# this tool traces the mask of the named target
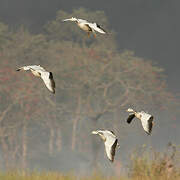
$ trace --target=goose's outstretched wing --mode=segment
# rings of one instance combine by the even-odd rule
[[[107,130],[104,134],[104,135],[106,138],[106,140],[104,144],[105,144],[105,148],[108,159],[112,162],[114,161],[115,152],[118,141],[118,140],[114,134],[111,133],[113,132],[108,131],[107,133]]]
[[[17,69],[17,71],[23,70],[26,71],[30,70],[39,71],[37,70],[45,71],[45,69],[39,65],[32,65],[28,66],[24,66]]]
[[[142,112],[141,113],[142,117],[141,118],[141,122],[144,130],[149,136],[151,134],[153,123],[153,116],[149,114]]]
[[[115,151],[118,144],[118,139],[116,139],[111,149],[112,161],[113,162],[114,161]]]
[[[89,23],[89,22],[83,19],[79,19],[74,17],[71,18],[62,20],[63,22],[72,21],[73,22],[74,21],[75,22],[82,23],[86,24],[84,23]]]
[[[77,19],[79,23],[89,24],[90,23],[86,20],[82,19]]]
[[[49,90],[50,91],[54,94],[55,92],[55,81],[54,81],[52,72],[46,72],[48,71],[44,72],[41,72],[41,77],[44,82],[46,86]]]
[[[105,148],[108,159],[112,162],[114,161],[115,151],[117,144],[118,140],[116,138],[108,137],[107,139],[106,137]]]
[[[98,32],[103,34],[107,34],[107,33],[101,26],[96,23],[86,23],[90,26],[89,27]]]
[[[129,125],[135,116],[135,114],[130,114],[127,119],[127,122]]]

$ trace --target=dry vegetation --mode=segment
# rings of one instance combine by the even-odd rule
[[[65,175],[58,173],[54,172],[40,173],[42,174],[36,173],[35,173],[23,175],[21,173],[13,172],[9,173],[11,172],[5,174],[1,174],[0,177],[0,178],[4,180],[168,180],[166,179],[175,180],[179,180],[180,178],[180,176],[174,175],[170,176],[172,177],[167,177],[167,175],[164,175],[160,177],[158,176],[149,176],[143,177],[145,176],[127,177],[105,177],[101,175],[97,174],[91,176],[85,177],[78,177],[74,175],[68,174],[70,175]]]
[[[137,179],[141,178],[142,179],[179,179],[180,177],[180,154],[179,147],[176,146],[169,143],[167,147],[166,152],[162,153],[153,151],[149,152],[144,148],[140,149],[132,154],[130,167],[129,172],[130,177]]]
[[[90,175],[84,176],[86,175],[80,176],[79,174],[79,176],[75,173],[69,173],[65,174],[60,172],[33,172],[29,173],[20,171],[9,172],[5,173],[0,173],[0,179],[7,180],[179,180],[180,178],[180,154],[179,147],[176,146],[171,144],[168,144],[168,146],[166,150],[166,152],[162,153],[156,152],[152,150],[149,153],[146,147],[143,147],[139,149],[132,153],[131,160],[128,172],[126,175],[114,176],[106,176],[101,173],[96,171]]]

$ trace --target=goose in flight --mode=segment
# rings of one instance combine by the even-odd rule
[[[107,33],[101,26],[96,23],[91,23],[87,21],[82,19],[78,19],[74,17],[73,17],[69,19],[64,19],[63,22],[69,21],[73,21],[76,22],[76,23],[80,28],[88,33],[88,36],[90,36],[91,31],[94,35],[95,38],[96,36],[95,31],[96,31],[102,34],[107,34]]]
[[[41,77],[41,78],[44,82],[49,91],[53,93],[54,95],[55,91],[55,81],[54,81],[52,72],[49,72],[44,69],[44,68],[39,65],[32,65],[28,66],[24,66],[17,69],[17,71],[23,70],[26,71],[30,70],[34,76],[35,75],[37,77]]]
[[[114,161],[114,159],[116,147],[117,145],[119,148],[118,140],[114,133],[112,131],[106,130],[99,130],[95,131],[92,131],[92,134],[96,134],[99,135],[104,142],[106,154],[109,160],[112,162]]]
[[[153,116],[143,111],[139,112],[134,111],[134,110],[130,108],[126,110],[128,111],[126,112],[130,112],[129,117],[127,119],[127,123],[129,123],[130,124],[134,117],[139,118],[137,119],[141,120],[142,126],[145,132],[149,135],[150,135],[152,130],[153,124]]]

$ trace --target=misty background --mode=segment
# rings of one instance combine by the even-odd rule
[[[58,10],[63,10],[70,12],[74,9],[81,7],[84,7],[91,10],[100,10],[104,11],[110,23],[110,27],[116,32],[119,49],[129,49],[134,51],[137,55],[151,60],[156,62],[165,69],[169,87],[174,93],[179,93],[180,87],[180,83],[176,80],[180,76],[179,71],[180,58],[179,49],[180,43],[179,39],[180,25],[179,21],[180,15],[179,7],[180,3],[178,0],[159,0],[157,1],[153,0],[149,1],[139,0],[122,0],[118,1],[114,0],[110,1],[98,0],[99,1],[91,0],[77,0],[73,1],[69,0],[64,1],[60,0],[33,0],[29,1],[19,0],[0,0],[0,20],[8,24],[13,27],[18,25],[23,24],[30,30],[33,32],[40,32],[43,30],[43,26],[50,20],[54,19]]]
[[[117,152],[116,159],[122,169],[126,167],[131,152],[137,147],[146,146],[148,150],[152,147],[159,151],[164,151],[169,142],[179,145],[180,143],[179,137],[180,135],[179,129],[180,125],[178,117],[179,113],[179,98],[180,84],[178,79],[180,75],[179,69],[180,61],[179,47],[180,15],[180,2],[176,0],[171,1],[165,0],[154,1],[134,0],[105,1],[101,0],[96,1],[92,0],[68,0],[64,1],[58,0],[33,0],[29,1],[19,0],[0,0],[0,22],[8,25],[12,32],[17,32],[12,38],[15,43],[14,46],[18,45],[16,52],[9,53],[8,48],[13,48],[13,45],[7,45],[2,56],[10,65],[11,68],[23,65],[28,65],[34,63],[43,63],[49,66],[48,70],[54,68],[56,82],[59,83],[59,91],[56,96],[50,96],[44,87],[37,93],[35,90],[35,86],[42,87],[42,81],[24,73],[16,77],[20,84],[11,86],[23,87],[20,80],[23,75],[23,81],[26,85],[22,91],[18,96],[25,95],[29,86],[32,91],[28,91],[31,98],[25,97],[22,102],[18,100],[12,95],[14,99],[8,99],[8,94],[3,94],[6,90],[2,89],[1,101],[4,97],[3,103],[19,102],[12,111],[17,113],[19,109],[25,107],[23,114],[18,114],[18,118],[27,119],[31,119],[27,125],[25,120],[16,129],[13,135],[9,136],[8,132],[13,126],[13,122],[18,122],[12,113],[7,113],[5,118],[14,119],[8,126],[7,134],[1,143],[4,148],[4,153],[9,146],[9,153],[14,152],[19,152],[13,156],[15,162],[22,158],[21,164],[26,168],[35,169],[67,171],[76,171],[86,172],[93,167],[93,162],[101,169],[112,171],[115,165],[110,165],[104,154],[104,148],[103,144],[98,137],[91,137],[90,130],[98,129],[111,128],[117,133],[121,147]],[[73,83],[73,74],[70,80],[63,75],[63,81],[61,81],[62,72],[69,74],[63,70],[64,65],[68,70],[81,64],[82,60],[78,63],[79,59],[86,59],[86,51],[92,56],[90,61],[96,56],[95,47],[104,61],[108,58],[121,59],[125,58],[129,67],[136,66],[137,76],[143,83],[146,79],[141,78],[141,71],[144,77],[145,73],[142,68],[147,66],[150,73],[161,74],[161,68],[164,69],[162,77],[157,75],[158,78],[148,75],[149,81],[154,80],[151,84],[155,83],[153,91],[155,91],[162,79],[166,79],[167,83],[167,88],[161,88],[162,94],[158,103],[151,102],[152,97],[144,104],[140,100],[133,97],[127,105],[119,109],[107,109],[100,102],[97,107],[92,103],[94,109],[87,113],[83,105],[85,100],[81,99],[81,90],[78,91]],[[85,34],[72,23],[64,24],[59,23],[61,19],[56,18],[57,12],[62,11],[64,13],[58,13],[59,17],[70,16],[73,10],[79,9],[81,7],[86,9],[91,13],[87,15],[87,20],[99,22],[106,27],[106,29],[113,32],[108,48],[108,39],[100,35],[95,39],[88,40]],[[151,136],[147,136],[143,131],[140,123],[134,123],[130,126],[126,124],[125,120],[127,116],[125,110],[129,105],[137,107],[139,111],[143,107],[155,116],[155,125]],[[76,142],[80,139],[84,144],[80,144],[77,149],[69,135],[73,131],[70,127],[79,122],[77,129],[77,137]],[[91,79],[82,85],[82,97],[86,96],[91,89],[89,85],[100,85],[95,83]],[[33,53],[28,55],[25,50],[22,53],[20,49],[26,49],[26,42],[31,41],[31,34],[26,33],[26,29],[36,37],[32,37],[32,44]],[[84,62],[93,73],[87,74],[87,78],[98,72],[95,67],[100,67],[99,62],[95,62],[92,67],[90,62]],[[14,135],[23,144],[28,141],[31,150],[29,154],[25,146],[15,146],[15,141],[18,145],[18,140],[12,140]],[[169,105],[166,99],[167,93],[163,90],[169,92],[174,96],[172,101],[177,101],[174,105]],[[66,91],[71,83],[76,90],[71,92],[71,96],[67,96]],[[99,119],[98,123],[93,123],[92,119],[98,115],[99,111],[104,114]],[[116,100],[118,93],[125,93],[115,86],[113,92]],[[124,69],[128,70],[123,59],[119,67],[118,61],[114,61],[118,68],[124,65]],[[11,160],[3,154],[1,149],[1,162]],[[27,140],[22,138],[28,127],[30,131]],[[63,102],[70,102],[72,97],[72,107],[60,104]],[[105,18],[102,12],[99,17],[95,12],[94,19],[92,17],[95,11],[104,12]],[[107,45],[105,52],[100,52],[103,47],[103,43]],[[75,55],[67,55],[69,47],[71,52],[75,52]],[[46,54],[42,47],[49,47],[49,43],[51,47],[47,48],[48,54]],[[40,98],[41,105],[35,102],[37,97]],[[38,114],[47,111],[48,115],[42,116]],[[137,64],[133,64],[129,59],[137,60]],[[85,12],[79,10],[79,14],[86,16]],[[37,35],[45,33],[47,37],[45,38]],[[34,51],[41,43],[39,51]],[[28,106],[27,100],[32,106],[35,104],[33,108]],[[67,59],[76,60],[74,64]],[[83,42],[86,47],[81,51]],[[109,122],[113,118],[114,126]],[[113,77],[113,73],[108,71],[109,75]],[[7,106],[1,108],[3,113]],[[47,137],[54,139],[52,143]],[[35,113],[37,107],[40,113]],[[67,120],[73,120],[73,125]],[[68,107],[73,111],[67,112]],[[7,67],[4,60],[3,67]],[[33,81],[32,86],[27,83]],[[110,91],[113,102],[117,102],[113,98]],[[62,35],[67,29],[67,34]],[[159,97],[158,92],[154,97]],[[17,31],[23,25],[22,30]],[[47,117],[52,121],[46,121]],[[60,122],[57,126],[58,117]],[[167,105],[166,110],[162,109]],[[127,54],[122,53],[127,50]],[[83,78],[83,83],[87,80]],[[11,141],[7,138],[11,136]],[[0,168],[5,168],[2,164]],[[57,61],[64,58],[61,62]],[[0,126],[5,129],[3,124]],[[69,42],[72,37],[72,43]],[[81,87],[81,81],[78,82]],[[7,83],[7,89],[10,87]],[[156,65],[159,69],[155,69]],[[123,101],[125,99],[117,99]],[[53,107],[53,111],[49,110]],[[61,132],[60,136],[57,132]]]

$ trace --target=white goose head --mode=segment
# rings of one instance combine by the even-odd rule
[[[135,111],[131,108],[129,108],[128,107],[127,112],[131,112],[131,113]]]

